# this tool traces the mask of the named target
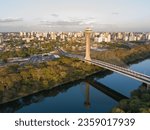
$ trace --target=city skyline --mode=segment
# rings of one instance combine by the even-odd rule
[[[90,27],[96,31],[103,31],[116,32],[116,31],[149,32],[150,30],[150,23],[149,25],[150,18],[150,14],[149,10],[150,0],[144,0],[143,1],[137,0],[125,0],[127,1],[119,0],[75,0],[77,1],[69,0],[21,0],[23,1],[17,0],[12,0],[14,1],[6,0],[4,1],[0,0],[1,4],[0,5],[0,12],[2,12],[0,15],[0,32],[6,32],[29,31],[83,31],[85,27]]]

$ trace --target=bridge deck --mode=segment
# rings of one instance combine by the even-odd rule
[[[80,60],[91,63],[92,64],[102,67],[111,71],[113,71],[124,75],[137,80],[147,84],[148,85],[150,85],[150,76],[134,71],[127,68],[122,67],[112,64],[99,60],[93,59],[89,61],[90,60],[85,60],[83,56],[72,54],[70,54],[58,48],[57,49],[62,55],[73,58],[78,58]]]

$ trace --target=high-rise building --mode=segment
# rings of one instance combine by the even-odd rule
[[[130,41],[134,41],[135,39],[135,37],[133,33],[130,33],[129,40]]]
[[[23,34],[26,38],[26,32],[23,32]]]
[[[56,36],[57,37],[55,33],[53,32],[51,32],[50,36],[52,40],[56,40]]]
[[[3,41],[3,37],[1,33],[0,35],[0,43],[4,42]]]
[[[121,34],[120,31],[117,35],[117,39],[120,40],[124,39],[123,38],[122,32]]]
[[[105,36],[105,42],[111,42],[111,35],[108,33],[106,33]]]
[[[20,37],[23,37],[23,32],[20,32]]]
[[[102,37],[98,37],[98,41],[99,43],[102,42],[103,42],[103,41]]]
[[[124,41],[128,41],[129,39],[129,38],[126,34],[124,37]]]
[[[48,33],[46,32],[44,32],[43,35],[43,37],[47,38],[48,37]]]
[[[148,34],[148,40],[150,40],[150,34]]]

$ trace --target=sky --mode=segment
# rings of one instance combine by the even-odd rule
[[[90,27],[96,31],[101,31],[118,32],[118,31],[125,32],[123,31],[132,32],[150,32],[150,0],[0,0],[0,32],[36,31],[81,31],[83,31],[86,27]]]

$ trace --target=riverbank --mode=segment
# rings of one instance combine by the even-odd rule
[[[61,58],[61,59],[54,61],[44,63],[35,65],[28,65],[21,67],[17,65],[10,66],[6,68],[0,69],[0,73],[2,74],[0,77],[0,103],[4,103],[8,102],[13,101],[22,97],[37,93],[44,90],[49,90],[57,87],[61,87],[62,85],[67,84],[70,82],[75,82],[79,80],[84,80],[87,76],[91,76],[93,74],[98,73],[103,76],[106,71],[107,70],[105,70],[101,68],[90,64],[84,63],[83,62],[76,59],[72,59],[64,57]],[[142,56],[135,58],[135,60],[132,60],[132,61],[137,62],[139,57],[140,61],[141,59],[145,60],[145,55],[143,55]],[[145,51],[146,53],[145,54],[149,51],[150,53],[150,47],[146,47],[149,48]],[[99,56],[99,57],[104,55],[107,53],[105,52],[104,54]],[[127,62],[131,64],[131,60],[130,59],[130,61]],[[136,57],[138,52],[137,50],[135,56],[136,54]],[[120,54],[120,50],[118,50],[119,52]],[[117,53],[116,50],[115,53]],[[136,50],[138,49],[137,47]]]
[[[112,109],[112,112],[115,113],[150,113],[150,89],[147,89],[147,87],[143,85],[141,86],[137,89],[131,92],[131,98],[129,99],[124,99],[119,102],[117,106]]]

